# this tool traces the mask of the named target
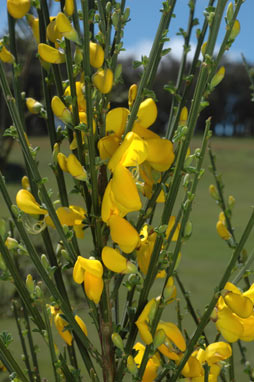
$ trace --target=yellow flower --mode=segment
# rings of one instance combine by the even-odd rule
[[[242,318],[247,318],[252,314],[253,310],[253,303],[249,297],[243,295],[239,289],[233,284],[229,282],[227,282],[224,288],[225,292],[224,296],[223,294],[224,301],[233,313]]]
[[[33,15],[29,13],[26,16],[28,23],[31,28],[35,39],[37,44],[41,43],[40,42],[39,22],[39,19],[34,17]]]
[[[54,96],[51,101],[51,107],[56,117],[57,117],[65,123],[72,123],[72,115],[70,111],[61,100],[58,96]]]
[[[85,181],[87,179],[87,175],[86,171],[74,154],[70,154],[67,159],[67,169],[70,174],[76,179],[81,181]]]
[[[68,323],[62,316],[62,311],[57,308],[53,306],[51,306],[51,313],[54,317],[54,322],[57,330],[59,334],[65,342],[66,342],[68,346],[71,346],[72,344],[72,339],[73,339],[72,335],[70,331],[65,329],[68,325]]]
[[[60,32],[62,36],[76,43],[79,43],[79,37],[77,32],[72,26],[68,18],[63,12],[59,12],[56,18],[56,27],[59,32]]]
[[[137,115],[137,123],[138,123],[145,128],[146,128],[152,125],[155,121],[157,117],[157,107],[153,99],[151,98],[147,98],[140,104]]]
[[[157,303],[155,298],[153,298],[146,304],[138,319],[135,324],[138,327],[139,333],[143,341],[148,345],[152,343],[153,342],[153,338],[150,329],[150,325],[153,319],[155,311],[156,311],[157,307]]]
[[[218,363],[219,361],[228,359],[232,355],[232,351],[231,347],[228,343],[220,341],[220,342],[211,343],[205,350],[205,359],[209,366],[215,363]]]
[[[169,220],[168,225],[166,232],[166,238],[168,238],[172,229],[175,224],[175,216],[171,216]],[[180,223],[178,223],[173,235],[172,240],[173,242],[177,241],[180,229]]]
[[[105,266],[112,271],[118,273],[135,273],[137,270],[135,264],[132,263],[128,261],[125,257],[120,254],[119,250],[111,248],[112,247],[105,246],[102,251],[102,260]]]
[[[40,112],[43,107],[43,105],[41,103],[30,97],[26,98],[26,105],[28,109],[32,114],[36,114],[40,113]]]
[[[49,45],[42,43],[41,42],[38,46],[38,52],[41,59],[46,62],[53,64],[60,64],[65,62],[65,55],[58,50],[59,49],[54,48]]]
[[[7,8],[10,15],[14,18],[18,19],[23,17],[29,10],[31,6],[31,1],[29,0],[7,0]]]
[[[78,81],[75,82],[76,90],[77,100],[79,112],[85,112],[86,110],[86,101],[84,95],[84,85],[82,82]],[[64,95],[65,96],[71,96],[71,90],[69,85],[65,90]]]
[[[87,336],[88,334],[86,325],[82,319],[77,315],[74,316],[76,317],[74,317],[76,321],[82,330],[85,335]]]
[[[14,63],[15,59],[14,57],[9,50],[7,50],[5,46],[3,44],[2,40],[0,40],[0,60],[5,63]]]
[[[107,135],[109,136],[102,137],[98,142],[98,148],[100,157],[102,160],[106,160],[111,158],[119,146],[120,142],[120,138],[118,136],[114,135]]]
[[[146,142],[136,134],[130,131],[125,137],[122,143],[115,152],[108,164],[108,168],[114,173],[116,166],[120,163],[125,167],[137,166],[145,161],[147,157],[147,149]]]
[[[113,73],[110,68],[106,69],[99,68],[95,74],[93,75],[92,80],[94,85],[102,94],[106,94],[110,92],[112,88],[113,84]]]
[[[225,339],[226,341],[231,342],[236,342],[243,334],[243,326],[240,319],[238,319],[237,315],[233,314],[231,310],[229,308],[225,307],[220,310],[218,310],[217,315],[216,326],[217,328]]]
[[[48,40],[54,43],[58,42],[57,41],[57,40],[61,40],[62,36],[58,29],[57,30],[56,23],[56,17],[50,17],[50,21],[46,29],[46,33]]]
[[[41,208],[39,204],[34,197],[30,192],[24,189],[20,189],[22,190],[19,190],[16,196],[16,202],[18,207],[24,212],[28,214],[40,215],[44,215],[48,213],[47,210]]]
[[[137,231],[136,230],[128,221],[121,217],[117,215],[113,215],[109,218],[108,222],[110,229],[110,234],[113,241],[117,243],[122,251],[126,253],[131,253],[138,246],[139,242],[139,236]]]
[[[74,12],[74,0],[65,0],[64,12],[69,16],[72,16]]]
[[[219,219],[216,225],[216,228],[217,232],[221,238],[225,240],[229,240],[231,237],[231,235],[226,226],[225,223],[224,223],[220,220]]]
[[[74,281],[80,284],[84,281],[84,286],[87,297],[91,300],[96,304],[98,304],[100,300],[104,285],[102,277],[103,275],[103,266],[99,260],[91,259],[87,259],[83,257],[79,256],[74,266],[73,271],[73,277]]]
[[[167,304],[172,302],[176,297],[176,288],[174,284],[174,280],[172,276],[169,278],[165,287],[163,295],[166,300],[166,302]]]
[[[128,96],[128,104],[130,108],[133,104],[136,98],[137,92],[137,86],[136,84],[132,84],[129,89]]]
[[[157,139],[150,139],[146,140],[147,146],[147,159],[146,159],[153,168],[159,171],[165,171],[169,169],[173,162],[175,157],[173,150],[173,145],[170,140],[159,138],[155,138]]]
[[[204,372],[202,366],[200,362],[197,358],[192,355],[191,355],[185,365],[181,372],[182,375],[186,377],[191,378],[191,381],[198,381],[203,382],[204,380],[204,375],[203,377]],[[182,355],[179,359],[179,361],[182,357]],[[177,361],[178,364],[178,359]]]
[[[254,316],[253,314],[248,317],[249,318],[243,319],[239,319],[243,327],[243,331],[239,339],[243,341],[249,342],[254,340]]]
[[[160,321],[158,325],[156,330],[159,331],[157,330],[163,329],[165,333],[166,337],[164,343],[160,346],[158,348],[159,351],[164,355],[170,359],[175,360],[179,360],[181,357],[182,351],[183,353],[186,349],[186,344],[184,338],[182,334],[176,325],[170,322],[166,322]]]
[[[115,203],[113,200],[111,185],[112,185],[112,179],[111,179],[108,184],[104,193],[102,201],[101,214],[102,220],[106,223],[108,224],[108,222],[112,215],[119,215],[122,217],[125,215],[122,216]]]
[[[157,235],[154,231],[149,232],[149,228],[148,225],[145,225],[140,232],[140,238],[141,236],[140,244],[139,248],[136,251],[137,255],[137,259],[139,267],[143,274],[146,275],[147,273],[150,262],[151,255],[152,253]]]
[[[90,42],[89,47],[89,57],[91,66],[92,66],[97,69],[98,69],[101,67],[102,67],[104,60],[104,52],[103,48],[99,44],[92,42]]]
[[[144,374],[142,380],[142,382],[153,382],[157,376],[157,372],[160,365],[160,357],[158,353],[156,353],[151,357],[150,357],[147,363]],[[138,352],[134,359],[137,366],[139,368],[141,364],[145,349],[144,345],[143,345],[139,342],[135,344],[134,349]]]
[[[67,163],[67,158],[63,153],[59,152],[57,155],[57,160],[59,165],[62,170],[62,171],[67,172],[68,172]]]
[[[186,124],[188,117],[188,111],[187,107],[183,107],[181,110],[179,118],[179,122],[178,124],[179,126],[184,125]]]
[[[130,212],[139,210],[143,207],[138,193],[137,188],[130,171],[125,167],[120,164],[118,164],[115,169],[111,184],[111,188],[113,196],[113,200],[117,208],[124,213],[124,215]]]
[[[129,109],[122,107],[118,107],[109,111],[106,116],[106,133],[109,134],[114,134],[119,137],[121,137],[125,130],[125,128],[127,121],[129,113]]]

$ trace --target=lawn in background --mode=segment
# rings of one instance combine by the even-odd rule
[[[208,304],[215,288],[230,258],[231,251],[223,240],[218,237],[215,226],[220,211],[216,203],[210,196],[208,190],[209,185],[214,182],[213,176],[208,169],[209,165],[209,159],[207,153],[204,166],[206,172],[200,181],[196,197],[194,201],[191,218],[193,225],[193,233],[190,239],[183,245],[181,263],[179,269],[179,275],[195,306],[201,315],[207,303]],[[251,207],[254,203],[254,139],[219,138],[213,137],[210,142],[215,155],[218,173],[222,174],[222,178],[225,185],[224,191],[226,199],[230,194],[234,196],[236,200],[232,220],[235,231],[236,237],[239,240],[251,213]],[[41,175],[49,178],[48,187],[56,190],[52,172],[48,165],[51,161],[48,138],[30,138],[31,144],[40,146],[38,157]],[[13,321],[6,317],[10,316],[10,308],[6,305],[5,310],[1,309],[2,319],[0,323],[0,331],[6,330],[16,334]],[[181,312],[184,317],[183,326],[190,330],[190,334],[195,327],[190,316],[185,307],[185,301],[181,301]],[[46,357],[47,351],[45,349],[39,353],[39,358],[42,362],[46,377],[52,375],[45,371],[51,367]],[[175,306],[171,305],[167,309],[163,319],[176,322],[176,315]],[[12,152],[10,160],[13,163],[23,163],[22,156],[16,145]],[[92,333],[94,327],[88,323],[88,315],[84,310],[84,306],[80,306],[77,311],[88,324],[88,332]],[[82,255],[89,256],[90,240],[85,240],[81,243]],[[18,343],[18,336],[14,334],[15,342],[10,347],[15,355],[20,356],[21,352]],[[15,202],[15,194],[21,185],[15,184],[8,184],[11,197]],[[246,247],[249,253],[254,247],[254,231],[250,237]],[[201,137],[194,137],[191,147],[191,151],[200,146]],[[210,340],[214,341],[214,325],[210,323],[207,331]],[[2,218],[8,216],[6,208],[0,198]],[[241,368],[237,367],[241,382],[246,382],[248,378],[243,376]],[[158,289],[154,291],[153,297],[160,293],[159,287],[160,281],[156,284]],[[71,177],[66,173],[66,179],[69,186],[71,183]],[[0,295],[6,294],[0,282]],[[77,202],[72,195],[69,200],[73,203]],[[253,351],[253,347],[249,359],[253,362]],[[56,233],[52,231],[53,235],[57,238]],[[178,294],[182,300],[180,290]],[[56,341],[61,345],[61,340]],[[54,194],[55,200],[58,195]]]

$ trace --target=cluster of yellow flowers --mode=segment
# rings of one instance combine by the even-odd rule
[[[140,315],[136,323],[141,337],[144,343],[148,345],[152,343],[159,350],[154,356],[150,358],[146,368],[143,381],[153,381],[156,377],[158,369],[160,365],[160,353],[169,359],[174,361],[177,365],[181,360],[186,349],[186,345],[185,340],[181,332],[175,324],[168,322],[160,321],[157,326],[154,336],[153,337],[150,331],[150,326],[152,322],[158,299],[152,298],[147,304]],[[206,363],[210,366],[209,373],[209,382],[216,382],[222,366],[221,361],[228,359],[232,353],[231,346],[225,342],[215,342],[203,348],[196,349],[190,356],[181,373],[184,378],[183,381],[204,382],[204,364]],[[139,343],[135,345],[134,349],[138,350],[139,352],[135,358],[135,361],[139,366],[142,360],[144,349],[143,345]],[[130,358],[128,363],[132,365]],[[171,288],[173,297],[174,293]]]
[[[249,341],[254,341],[254,316],[253,312],[254,296],[254,284],[251,285],[249,289],[242,293],[234,284],[227,282],[225,286],[222,294],[219,298],[215,309],[212,316],[217,328],[226,340],[231,343],[238,340]]]

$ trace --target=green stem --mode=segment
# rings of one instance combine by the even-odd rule
[[[234,251],[232,255],[231,259],[222,277],[216,289],[217,291],[213,296],[209,304],[206,308],[204,313],[201,318],[199,325],[189,343],[186,351],[184,355],[179,364],[176,372],[172,378],[171,382],[176,382],[184,366],[192,352],[202,332],[206,325],[217,302],[220,292],[224,287],[229,278],[236,263],[239,255],[241,252],[250,234],[254,224],[254,211],[251,216],[244,231],[240,241],[237,247]],[[161,376],[164,377],[165,373]]]
[[[25,375],[18,364],[17,364],[10,351],[8,350],[0,337],[0,353],[12,369],[16,373],[18,378],[23,382],[30,382]]]
[[[155,38],[149,55],[148,62],[144,69],[138,88],[137,95],[131,111],[125,131],[125,135],[131,131],[134,122],[136,118],[139,106],[142,100],[144,88],[147,86],[147,82],[152,69],[155,70],[154,64],[157,60],[158,54],[159,56],[161,52],[161,48],[163,45],[162,38],[163,34],[168,27],[170,21],[171,11],[171,7],[175,0],[167,0],[164,5],[164,10],[163,8],[162,14]]]
[[[232,354],[229,360],[230,365],[229,370],[229,382],[235,382],[235,378],[234,363],[234,349],[233,344],[231,344],[232,352]]]
[[[13,301],[12,306],[13,306],[13,310],[16,323],[21,344],[23,352],[24,352],[24,361],[27,369],[28,375],[31,381],[33,380],[33,375],[30,364],[29,357],[25,341],[20,323],[20,319],[18,316],[16,301]]]

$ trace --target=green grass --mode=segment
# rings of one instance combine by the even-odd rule
[[[181,263],[179,269],[179,275],[185,286],[197,311],[201,314],[209,301],[218,282],[231,256],[231,251],[223,240],[218,237],[215,227],[219,213],[219,209],[215,201],[209,196],[208,185],[214,182],[212,175],[208,169],[209,163],[207,154],[205,162],[205,173],[200,182],[194,203],[191,218],[193,225],[193,233],[190,239],[183,245]],[[237,240],[239,240],[250,215],[254,199],[253,191],[254,187],[254,179],[253,175],[254,165],[254,145],[253,139],[211,138],[211,144],[216,157],[217,169],[222,176],[225,187],[224,191],[226,198],[230,195],[234,196],[236,200],[232,220]],[[41,174],[49,178],[48,187],[55,189],[55,183],[48,164],[51,160],[47,138],[31,138],[31,144],[41,146],[38,157]],[[20,355],[21,351],[18,346],[18,341],[12,320],[4,318],[1,321],[1,330],[7,330],[13,333],[15,338],[15,344],[11,345],[14,353]],[[181,307],[184,318],[183,324],[192,332],[195,327],[189,314],[185,308],[185,303],[181,302]],[[45,377],[52,375],[45,372],[51,369],[45,356],[48,351],[42,350],[39,357],[42,363]],[[176,321],[175,305],[171,304],[167,309],[163,319]],[[89,333],[94,333],[83,304],[78,308],[80,315],[87,321]],[[11,162],[22,163],[22,156],[16,146],[11,155]],[[81,244],[82,253],[87,256],[90,245],[89,240],[84,240]],[[15,194],[20,185],[8,184],[12,199],[15,200]],[[211,341],[214,340],[214,325],[209,324],[207,332]],[[247,377],[243,376],[241,366],[237,365],[238,375],[241,382],[248,381]],[[192,143],[192,150],[200,146],[201,138],[195,137]],[[253,232],[246,247],[249,252],[253,247]],[[9,216],[1,199],[1,216]],[[154,296],[159,295],[159,280],[154,291]],[[70,186],[71,178],[67,173],[66,178]],[[6,306],[6,314],[10,314],[10,310]],[[238,351],[235,356],[239,358]],[[70,202],[74,202],[73,196]],[[59,197],[54,193],[55,198]],[[56,238],[56,233],[52,231]]]

